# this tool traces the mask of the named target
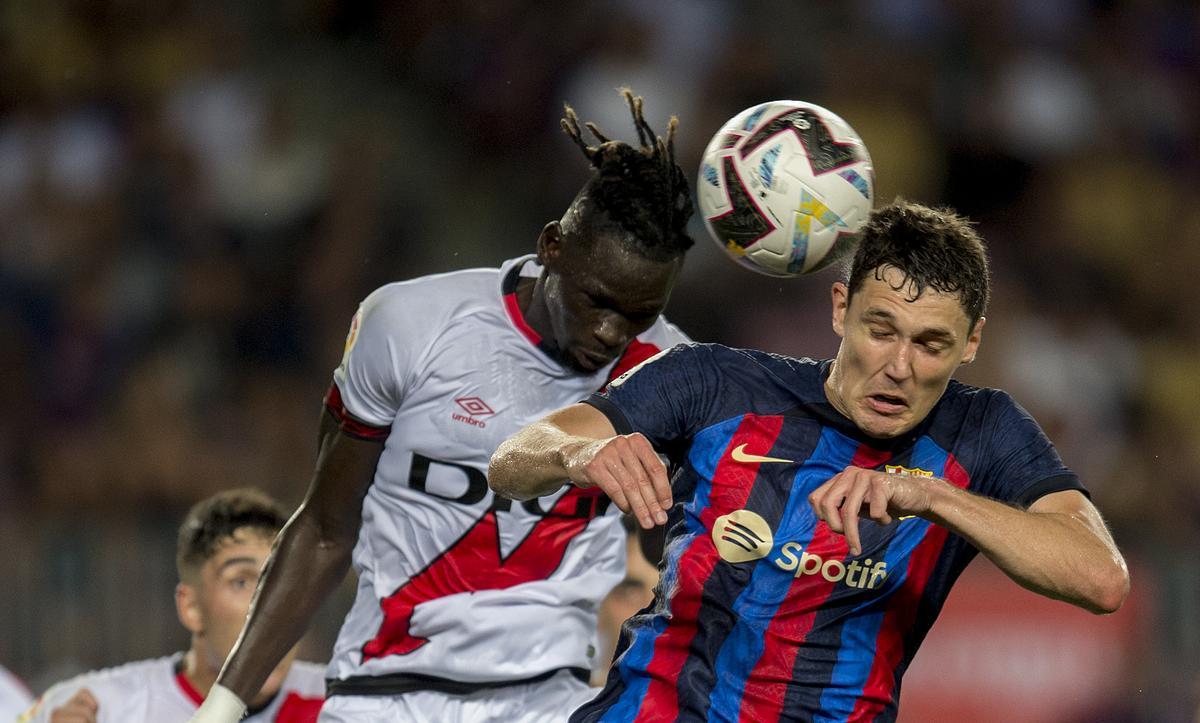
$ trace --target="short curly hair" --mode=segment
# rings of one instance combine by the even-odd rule
[[[220,492],[197,503],[190,509],[179,529],[176,559],[177,571],[181,579],[192,574],[206,563],[220,548],[223,542],[241,529],[249,528],[272,538],[285,526],[288,516],[283,506],[262,492],[251,488],[242,488]]]
[[[986,245],[966,218],[949,209],[939,209],[899,199],[893,203],[873,210],[857,248],[843,275],[851,298],[869,274],[881,281],[884,269],[891,266],[904,274],[896,290],[912,287],[912,300],[917,299],[927,287],[946,294],[956,294],[972,328],[985,313],[990,294],[990,274]]]

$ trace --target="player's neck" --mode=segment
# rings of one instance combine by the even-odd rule
[[[553,340],[553,334],[543,288],[543,275],[536,278],[525,277],[520,279],[515,293],[518,307],[525,322],[544,340]]]
[[[182,672],[189,683],[197,692],[206,697],[214,684],[218,673],[202,662],[202,657],[193,647],[184,655]]]
[[[823,385],[825,397],[834,409],[843,416],[849,419],[849,410],[845,403],[841,390],[842,382],[836,358],[832,363],[830,372]]]

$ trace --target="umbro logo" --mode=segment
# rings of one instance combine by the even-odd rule
[[[748,444],[741,444],[732,450],[731,456],[734,461],[744,463],[791,463],[793,460],[763,456],[747,453],[745,450]]]
[[[452,414],[452,419],[480,428],[486,428],[486,423],[476,417],[489,416],[495,414],[494,410],[478,396],[455,398],[455,402],[466,414],[456,412]]]

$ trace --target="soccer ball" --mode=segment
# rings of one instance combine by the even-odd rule
[[[871,160],[863,141],[844,120],[823,107],[800,101],[782,100],[755,105],[734,116],[713,136],[703,155],[697,187],[699,207],[712,238],[739,264],[769,276],[786,277],[817,271],[838,260],[854,248],[873,204],[874,174]]]

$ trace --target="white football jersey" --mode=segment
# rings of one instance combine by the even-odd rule
[[[24,683],[2,666],[0,666],[0,722],[9,723],[13,721],[31,705],[32,697]]]
[[[508,260],[501,268],[463,270],[386,285],[369,296],[358,309],[326,403],[348,433],[383,441],[385,446],[363,506],[363,523],[352,560],[359,577],[356,599],[337,640],[329,670],[331,679],[413,673],[469,683],[521,680],[561,667],[592,669],[596,662],[596,611],[602,599],[624,575],[626,540],[618,509],[599,490],[568,487],[551,496],[523,503],[495,497],[485,482],[490,455],[504,439],[550,412],[582,400],[618,373],[688,338],[662,318],[632,343],[621,359],[589,376],[566,368],[554,360],[521,315],[514,295],[519,279],[541,273],[534,256]]]
[[[98,703],[97,723],[187,723],[204,698],[179,671],[182,653],[171,656],[134,662],[84,674],[52,686],[38,701],[32,710],[20,719],[21,723],[47,723],[55,709],[62,706],[83,687],[91,691]],[[323,666],[298,661],[293,663],[279,691],[267,706],[242,719],[242,723],[315,723],[322,704],[325,684]]]

